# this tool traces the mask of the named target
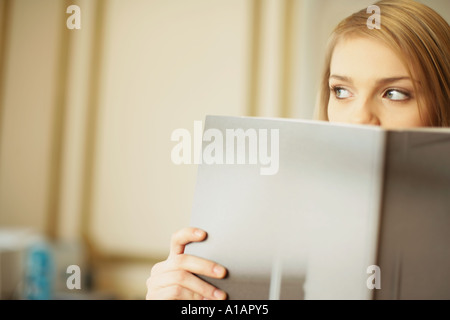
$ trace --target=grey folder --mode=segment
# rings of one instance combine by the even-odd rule
[[[230,299],[450,299],[450,129],[426,128],[403,130],[387,130],[373,126],[347,125],[316,121],[244,117],[207,116],[204,131],[214,128],[226,135],[226,129],[260,130],[279,130],[278,173],[270,175],[261,175],[262,164],[199,164],[191,221],[191,225],[206,230],[209,236],[205,242],[188,244],[185,252],[218,262],[228,268],[228,276],[224,279],[203,278],[227,292]],[[203,150],[212,142],[203,141]],[[372,286],[382,284],[379,289]]]

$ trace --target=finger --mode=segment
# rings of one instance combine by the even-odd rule
[[[204,259],[200,257],[184,254],[172,257],[164,262],[165,265],[158,272],[167,272],[179,270],[184,270],[196,274],[218,279],[226,277],[227,272],[226,268],[217,263],[213,261]]]
[[[149,290],[146,296],[146,300],[203,300],[202,296],[187,289],[181,286],[177,285],[173,285],[173,286],[161,288],[158,290]]]
[[[225,277],[227,273],[227,269],[215,262],[198,257],[184,254],[180,255],[174,256],[164,261],[157,263],[152,267],[150,275],[153,277],[165,273],[178,270],[182,270],[197,274],[219,279]]]
[[[184,228],[174,233],[171,239],[170,252],[169,256],[171,256],[184,253],[185,246],[189,243],[193,242],[202,241],[206,238],[206,232],[198,228],[188,227],[189,228]]]
[[[153,290],[161,290],[166,287],[180,286],[190,291],[192,295],[197,295],[203,298],[211,300],[221,300],[226,299],[227,296],[225,292],[215,287],[207,282],[192,274],[188,272],[181,270],[176,270],[178,271],[167,272],[158,277],[154,278],[150,278],[147,284],[149,291],[153,288]]]

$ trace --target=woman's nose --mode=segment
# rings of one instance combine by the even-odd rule
[[[362,124],[377,125],[381,125],[381,122],[378,116],[376,107],[369,101],[365,100],[360,102],[355,102],[352,112],[350,122],[354,124]]]

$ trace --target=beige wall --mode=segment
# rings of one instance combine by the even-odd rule
[[[241,0],[225,1],[198,0],[190,1],[171,1],[169,6],[166,0],[154,1],[133,1],[132,5],[119,0],[108,2],[103,52],[97,138],[98,149],[93,177],[95,197],[92,208],[91,233],[102,250],[143,255],[155,254],[162,256],[166,254],[170,233],[188,224],[196,169],[195,165],[175,166],[170,159],[171,149],[176,143],[170,141],[172,131],[178,128],[185,128],[193,132],[193,120],[203,120],[206,114],[245,115],[248,81],[250,2]]]
[[[62,20],[62,2],[56,3],[52,0],[38,1],[17,0],[8,2],[8,12],[4,11],[3,15],[8,15],[7,35],[7,45],[2,53],[3,63],[1,108],[0,181],[0,224],[5,225],[30,225],[41,231],[47,231],[49,224],[48,217],[53,158],[52,144],[54,139],[54,124],[56,113],[55,107],[59,86],[60,75],[58,70],[60,57],[61,29],[58,25]]]
[[[84,241],[93,257],[101,262],[98,282],[102,288],[114,291],[121,297],[139,298],[145,291],[145,278],[153,261],[164,258],[167,253],[170,235],[176,230],[189,224],[189,216],[195,184],[196,165],[175,166],[171,161],[170,152],[175,143],[169,140],[172,131],[180,127],[193,131],[193,120],[204,120],[206,114],[243,115],[312,118],[325,42],[333,27],[345,16],[374,2],[363,0],[87,0],[70,1],[40,0],[0,0],[0,227],[31,227],[57,240]],[[81,30],[68,30],[65,24],[68,14],[64,11],[70,3],[80,5],[82,17]],[[423,0],[428,4],[450,21],[450,2],[446,0]]]

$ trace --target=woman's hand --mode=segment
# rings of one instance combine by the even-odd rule
[[[217,279],[224,278],[227,272],[224,267],[211,261],[183,253],[186,245],[191,242],[197,242],[205,240],[207,234],[203,230],[188,227],[180,230],[172,235],[169,255],[167,259],[154,265],[151,271],[151,275],[147,280],[147,300],[162,300],[166,299],[183,300],[200,300],[205,299],[224,300],[227,296],[225,292],[216,288],[193,274],[202,275]]]

